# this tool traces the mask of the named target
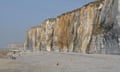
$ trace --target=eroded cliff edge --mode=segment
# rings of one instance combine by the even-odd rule
[[[72,52],[91,53],[96,53],[115,54],[120,54],[120,39],[119,34],[120,33],[116,32],[116,28],[115,26],[117,25],[116,14],[117,12],[116,7],[117,7],[116,5],[118,1],[119,0],[96,0],[96,1],[89,3],[80,8],[74,10],[69,12],[64,13],[60,15],[55,18],[51,18],[47,19],[39,26],[33,27],[28,30],[26,34],[26,38],[25,45],[26,49],[28,49],[34,51],[42,51],[40,50],[63,52]]]

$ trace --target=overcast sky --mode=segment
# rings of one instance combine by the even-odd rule
[[[68,11],[78,8],[87,3],[91,1],[94,1],[92,0],[0,0],[0,48],[7,46],[7,44],[17,42],[23,42],[25,39],[25,33],[29,28],[33,26],[40,25],[42,21],[48,18],[55,17],[67,11]]]

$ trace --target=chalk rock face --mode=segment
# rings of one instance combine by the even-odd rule
[[[46,20],[39,26],[33,27],[27,31],[26,35],[27,37],[25,38],[27,38],[25,43],[25,47],[28,49],[35,51],[45,50],[50,51],[51,51],[52,47],[53,39],[54,26],[56,18],[55,20],[55,18],[51,18]]]
[[[43,39],[43,43],[44,42],[41,48],[43,48],[48,51],[51,51],[53,42],[53,36],[54,30],[54,26],[56,22],[56,19],[54,18],[49,18],[51,19],[46,20],[44,24],[43,23],[44,32],[41,34],[43,34],[43,38],[40,39]],[[42,41],[41,40],[41,42],[42,42]]]
[[[95,10],[96,6],[95,3],[90,3],[86,5],[79,9],[77,9],[73,11],[66,13],[63,14],[57,17],[56,25],[54,35],[55,38],[54,39],[56,46],[55,46],[56,48],[54,49],[58,49],[57,48],[61,50],[59,51],[66,51],[64,52],[69,51],[84,52],[85,52],[91,38],[93,30],[93,22],[95,14]]]
[[[35,27],[33,27],[28,30],[26,34],[26,39],[25,44],[24,44],[27,49],[32,50],[36,50],[37,46],[39,42],[38,42],[40,35],[37,34],[42,33],[37,31],[40,30],[40,27],[38,26]]]
[[[120,53],[120,40],[118,30],[116,30],[117,25],[117,18],[116,20],[117,10],[116,11],[118,0],[96,0],[96,1],[89,3],[78,9],[76,9],[72,11],[64,13],[60,15],[55,18],[51,18],[44,21],[41,25],[41,26],[34,27],[29,30],[28,29],[26,43],[25,42],[26,48],[33,48],[33,50],[42,50],[62,52],[72,52],[91,53],[97,53],[112,54],[116,54]],[[119,29],[118,27],[117,29]]]
[[[120,54],[120,50],[119,43],[120,43],[119,38],[119,34],[118,29],[119,31],[119,26],[117,22],[116,21],[117,9],[116,11],[117,6],[116,6],[118,1],[117,0],[115,1],[109,0],[105,0],[105,2],[102,10],[101,11],[100,16],[99,14],[100,18],[98,23],[101,25],[99,25],[100,27],[100,31],[101,31],[103,32],[101,33],[96,35],[96,34],[92,36],[91,43],[89,49],[88,48],[89,53],[91,53],[95,51],[96,54],[97,53],[112,54]],[[99,32],[99,30],[96,29],[95,31]],[[91,52],[90,50],[91,48]],[[92,51],[93,49],[94,51]]]

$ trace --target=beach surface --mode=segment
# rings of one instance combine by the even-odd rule
[[[16,57],[18,59],[14,60],[7,58],[0,58],[0,72],[119,72],[120,70],[120,56],[118,55],[104,55],[100,54],[102,55],[96,54],[87,54],[71,53],[63,53],[47,52],[40,52],[36,53],[28,53],[20,55]]]

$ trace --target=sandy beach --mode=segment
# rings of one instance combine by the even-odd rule
[[[45,52],[40,52],[38,53],[29,53],[19,56],[18,56],[16,60],[6,59],[1,58],[0,61],[0,72],[119,72],[120,70],[120,56],[118,55],[107,55],[91,54],[87,54],[71,53],[59,53],[49,52],[51,53]]]

